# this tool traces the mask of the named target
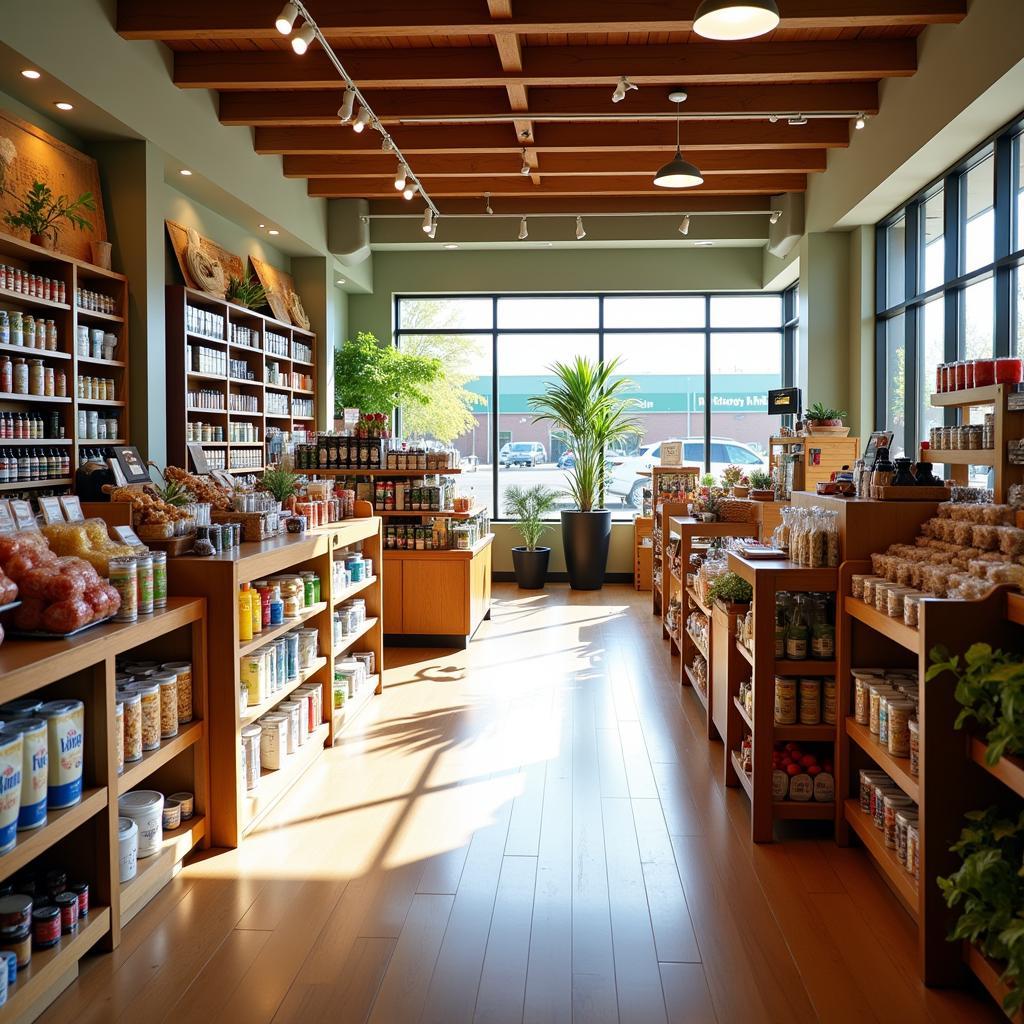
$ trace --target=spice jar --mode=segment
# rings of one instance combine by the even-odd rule
[[[909,767],[909,771],[911,775],[915,776],[919,775],[920,753],[919,724],[916,719],[911,719],[908,725],[909,757],[910,762]]]
[[[178,735],[178,715],[177,674],[172,671],[161,671],[154,674],[151,680],[159,685],[160,703],[160,734],[162,740]]]
[[[909,757],[910,751],[910,736],[909,725],[915,706],[911,700],[888,700],[888,752],[897,757]]]
[[[37,950],[52,948],[60,941],[61,931],[61,911],[54,904],[34,909],[32,916],[33,947]]]
[[[159,684],[149,681],[132,684],[132,688],[140,695],[141,703],[141,743],[143,751],[159,749],[161,734],[161,715],[160,688]]]
[[[133,762],[141,760],[143,751],[142,744],[142,721],[141,694],[131,689],[122,691],[119,696],[124,708],[123,718],[124,724],[124,762]]]
[[[13,393],[18,394],[25,395],[29,394],[29,368],[27,362],[22,358],[15,359],[13,370]]]

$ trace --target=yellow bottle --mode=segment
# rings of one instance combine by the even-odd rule
[[[247,582],[241,586],[239,593],[239,637],[243,642],[252,640],[253,636],[252,597],[252,593]]]
[[[252,631],[252,635],[254,636],[262,632],[262,610],[260,594],[255,590],[251,589],[250,583],[243,585],[249,589],[251,605]]]

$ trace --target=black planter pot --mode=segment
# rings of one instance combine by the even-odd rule
[[[609,549],[611,526],[611,514],[609,510],[602,509],[588,512],[566,510],[561,513],[562,534],[566,565],[571,587],[577,590],[599,590],[603,585]]]
[[[512,554],[515,574],[517,583],[520,589],[542,589],[545,583],[551,549],[547,547],[539,547],[531,551],[524,547],[512,547]]]

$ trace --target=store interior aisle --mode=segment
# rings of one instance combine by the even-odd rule
[[[678,692],[647,596],[621,586],[586,595],[556,585],[536,594],[498,585],[494,613],[465,653],[390,650],[385,693],[240,850],[212,854],[184,869],[127,931],[117,952],[86,961],[80,978],[41,1019],[49,1024],[132,1022],[420,1022],[750,1022],[998,1021],[997,1010],[963,992],[926,990],[916,978],[911,925],[862,855],[822,839],[751,845],[745,797],[720,786],[721,747],[701,739],[702,715],[693,695]]]

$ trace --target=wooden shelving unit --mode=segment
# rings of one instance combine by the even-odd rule
[[[793,492],[805,491],[814,492],[819,481],[829,481],[833,472],[840,470],[845,466],[852,467],[859,455],[859,437],[809,434],[793,437],[770,437],[769,442],[769,465],[772,470],[779,469],[784,455],[798,456],[794,471]]]
[[[837,569],[812,569],[784,560],[754,560],[729,552],[729,567],[753,587],[754,632],[754,655],[747,651],[737,641],[727,647],[749,663],[753,688],[753,715],[749,718],[741,712],[737,702],[733,703],[725,746],[733,753],[738,749],[743,731],[752,721],[751,837],[756,843],[773,841],[775,820],[833,820],[836,814],[835,803],[774,801],[772,797],[772,754],[777,740],[836,742],[836,724],[822,722],[817,726],[777,725],[774,720],[774,683],[780,667],[786,674],[809,676],[834,675],[837,663],[809,659],[799,662],[777,661],[774,656],[776,595],[781,592],[814,592],[835,594],[837,586]],[[726,783],[733,783],[728,770],[737,771],[734,759],[726,764]]]
[[[685,476],[687,485],[686,490],[689,494],[695,489],[702,471],[699,466],[681,467],[655,467],[651,470],[652,496],[652,613],[662,619],[663,637],[670,640],[673,653],[678,653],[677,640],[669,635],[665,622],[665,615],[670,602],[672,581],[665,549],[667,543],[669,519],[674,516],[687,516],[689,512],[689,502],[671,497],[678,492],[667,490],[665,481],[670,477]]]
[[[209,739],[212,791],[206,831],[215,846],[234,847],[253,830],[288,789],[300,781],[317,756],[336,739],[332,707],[335,660],[352,649],[373,652],[379,674],[383,655],[381,619],[383,601],[381,574],[370,580],[335,593],[333,563],[358,546],[375,567],[381,566],[381,519],[370,516],[348,520],[299,535],[284,535],[259,543],[243,543],[238,551],[205,558],[185,556],[168,560],[168,576],[170,593],[200,593],[207,597],[209,629],[219,640],[209,653],[211,674]],[[324,719],[314,734],[276,770],[263,770],[257,790],[247,791],[239,762],[240,730],[287,698],[303,682],[322,686]],[[283,688],[259,704],[239,709],[240,659],[279,636],[303,624],[318,629],[318,657],[300,680]],[[277,574],[313,570],[321,580],[321,601],[278,627],[265,630],[250,641],[240,641],[237,612],[239,585]],[[358,593],[367,603],[367,622],[361,631],[334,643],[332,622],[335,606]],[[377,676],[375,691],[380,692],[382,676]]]
[[[125,276],[43,248],[0,232],[0,262],[64,283],[67,302],[55,302],[0,288],[0,309],[42,316],[53,320],[57,329],[57,351],[8,344],[0,346],[0,353],[11,358],[42,359],[44,366],[66,373],[66,397],[0,393],[0,412],[56,413],[64,438],[28,441],[0,441],[0,448],[22,443],[42,448],[70,445],[71,478],[79,463],[83,450],[108,450],[112,444],[125,444],[129,436],[128,329],[123,313],[128,307],[128,281]],[[95,359],[78,353],[77,330],[80,325],[117,335],[116,360]],[[117,413],[118,437],[88,438],[79,429],[79,413],[91,411]],[[78,377],[113,378],[116,397],[115,402],[78,398]],[[78,288],[111,296],[120,314],[112,315],[86,310],[74,303]],[[73,482],[70,477],[3,485],[5,493],[68,490]]]
[[[315,428],[315,416],[308,416],[296,406],[297,401],[312,401],[315,414],[316,390],[297,386],[296,374],[309,375],[316,384],[316,334],[181,285],[169,285],[166,290],[168,431],[168,460],[187,467],[187,443],[199,444],[215,458],[224,457],[224,470],[233,473],[260,473],[267,462],[267,429],[281,430],[289,439],[305,441]],[[189,306],[225,318],[225,338],[214,338],[188,330],[187,310]],[[186,349],[190,345],[212,349],[225,358],[224,373],[196,372],[187,364]],[[188,422],[207,422],[224,430],[222,442],[187,441]],[[189,390],[215,390],[222,398],[221,409],[205,409],[187,404]],[[252,425],[259,431],[259,441],[231,441],[232,425]],[[265,452],[258,465],[233,465],[233,453],[250,453],[257,448]],[[287,339],[287,357],[266,350],[268,332]],[[245,328],[255,333],[256,346],[232,342],[234,328]],[[231,410],[231,398],[248,395],[256,400],[256,410]],[[231,376],[230,360],[243,360],[252,376],[250,380]],[[286,412],[270,411],[268,391],[284,397]],[[295,357],[295,344],[307,345],[314,355],[313,363]],[[269,383],[267,379],[271,366],[276,364],[286,383]]]
[[[201,598],[171,598],[166,608],[133,623],[100,625],[69,640],[39,642],[8,639],[0,649],[0,702],[32,694],[44,700],[75,698],[85,703],[83,800],[69,808],[49,812],[46,826],[18,834],[18,844],[0,859],[0,881],[7,879],[41,857],[67,863],[90,884],[90,913],[75,936],[64,936],[57,947],[33,953],[32,961],[11,988],[3,1019],[33,1020],[77,977],[80,958],[98,945],[109,951],[120,943],[122,926],[172,877],[187,854],[199,845],[208,845],[203,823],[208,800],[208,769],[205,737],[206,711],[206,605]],[[118,657],[129,654],[137,659],[192,661],[194,720],[142,761],[128,764],[120,776],[117,772],[114,737],[115,715],[115,665]],[[139,860],[139,875],[148,878],[145,887],[135,880],[122,885],[119,878],[117,822],[119,794],[138,786],[172,792],[186,789],[195,795],[196,816],[157,857]]]
[[[650,591],[652,587],[653,549],[652,535],[653,529],[653,517],[637,515],[634,520],[634,588],[638,591]]]

